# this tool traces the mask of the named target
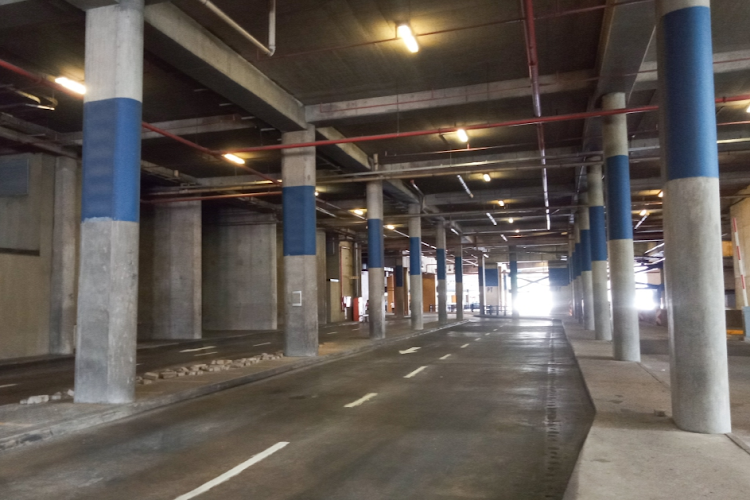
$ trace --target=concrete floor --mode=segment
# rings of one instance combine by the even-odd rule
[[[483,320],[405,341],[356,356],[193,400],[102,427],[0,454],[0,496],[4,499],[172,499],[192,491],[282,441],[290,444],[197,498],[320,499],[522,499],[561,498],[594,414],[572,354],[561,328],[542,321]],[[360,405],[345,407],[371,393],[378,394]],[[415,352],[400,354],[413,346]]]
[[[140,343],[137,354],[137,373],[142,374],[146,372],[189,363],[205,363],[215,359],[249,357],[266,352],[271,353],[283,348],[283,333],[278,331],[254,332],[230,331],[204,332],[204,339],[197,341],[152,341]],[[51,394],[73,388],[74,382],[74,358],[70,357],[51,357],[28,363],[7,362],[0,364],[0,405],[14,404],[27,397],[42,394]],[[322,326],[320,330],[320,341],[367,336],[367,324],[344,323]],[[399,322],[408,324],[408,319]],[[394,325],[400,321],[391,321]]]

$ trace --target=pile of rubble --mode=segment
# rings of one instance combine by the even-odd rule
[[[233,360],[223,359],[212,360],[209,364],[198,364],[163,370],[159,372],[147,372],[142,376],[136,377],[136,384],[145,385],[151,384],[160,379],[170,379],[188,376],[197,376],[206,373],[223,371],[246,367],[267,360],[274,360],[283,358],[283,351],[279,351],[274,354],[265,353],[248,358],[241,358]]]
[[[280,359],[284,356],[282,351],[278,351],[273,354],[265,353],[248,358],[242,358],[233,360],[225,359],[212,360],[209,364],[198,364],[176,368],[167,369],[157,372],[147,372],[142,376],[137,376],[135,380],[136,384],[145,385],[151,384],[160,379],[169,379],[188,376],[197,376],[206,373],[223,371],[250,366],[266,360],[275,360]],[[26,399],[21,400],[19,404],[26,405],[45,403],[52,401],[60,401],[66,399],[72,399],[74,395],[74,391],[70,389],[64,392],[58,392],[52,395],[44,395],[32,396]]]

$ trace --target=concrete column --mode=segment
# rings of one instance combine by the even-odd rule
[[[661,147],[665,182],[664,199],[665,268],[671,349],[671,386],[673,417],[677,425],[684,430],[705,433],[729,433],[731,429],[727,358],[718,162],[713,76],[710,0],[657,0],[657,37],[659,78]]]
[[[608,283],[607,245],[605,226],[604,199],[602,180],[602,169],[600,165],[595,165],[588,168],[587,180],[589,199],[589,209],[590,237],[592,265],[593,308],[596,339],[608,341],[612,340]]]
[[[519,316],[518,305],[518,267],[516,247],[515,245],[509,246],[509,265],[511,286],[512,316],[517,317]]]
[[[455,264],[454,266],[455,270],[456,304],[456,320],[461,322],[464,318],[463,313],[463,297],[464,293],[463,288],[463,268],[462,249],[459,245],[458,253],[455,257]]]
[[[436,243],[437,265],[437,284],[438,306],[439,324],[446,324],[448,319],[447,312],[447,294],[446,271],[446,241],[445,226],[440,222],[436,228]]]
[[[581,205],[579,209],[580,229],[580,250],[581,278],[583,294],[583,319],[584,329],[595,331],[594,314],[593,276],[591,264],[591,240],[588,205],[588,193],[582,193],[581,198]]]
[[[368,254],[369,317],[369,334],[371,339],[380,339],[385,338],[385,327],[384,294],[385,281],[383,263],[384,256],[383,239],[383,194],[382,181],[372,181],[367,183],[366,191],[367,197]]]
[[[326,235],[324,230],[317,229],[316,234],[317,282],[318,292],[318,321],[319,325],[325,325],[328,321],[328,312],[327,281],[326,276],[327,272],[326,253]]]
[[[150,337],[156,339],[201,339],[202,332],[202,203],[196,201],[155,205],[154,226],[155,230],[152,280],[153,298],[150,305],[152,309],[153,329]]]
[[[574,232],[570,231],[568,235],[568,259],[567,261],[569,273],[570,305],[570,313],[572,317],[576,318],[576,305],[577,291],[576,291],[574,262],[575,256],[574,254],[575,250],[575,239]]]
[[[485,258],[483,253],[478,259],[478,276],[479,298],[479,305],[480,315],[484,315],[486,306],[485,273]]]
[[[395,312],[396,318],[405,318],[405,306],[406,300],[404,284],[404,268],[402,264],[397,264],[394,269],[394,292]],[[403,258],[399,254],[399,259]]]
[[[285,345],[284,352],[286,356],[318,356],[318,307],[316,239],[315,177],[316,173],[315,147],[287,149],[282,151],[283,210],[284,295],[285,319],[284,323]],[[287,132],[282,134],[282,143],[287,144],[311,142],[315,140],[315,130],[311,125],[307,130],[296,132]]]
[[[78,312],[79,336],[75,375],[75,401],[85,403],[127,403],[134,400],[134,391],[137,318],[140,180],[140,149],[143,64],[143,0],[122,0],[119,4],[87,10],[86,18],[85,67],[87,92],[84,98],[82,212]]]
[[[411,204],[409,207],[409,213],[416,216],[409,218],[408,226],[410,237],[410,269],[411,315],[411,325],[414,330],[423,330],[423,288],[421,268],[421,216],[420,218],[421,209],[418,204]]]
[[[578,320],[578,323],[583,324],[583,279],[581,276],[581,222],[576,215],[576,220],[573,226],[573,238],[575,242],[573,246],[573,268],[575,295],[575,315]]]
[[[77,216],[78,212],[77,196],[78,190],[78,162],[72,158],[60,157],[56,159],[54,194],[54,207],[52,257],[52,271],[50,297],[50,354],[73,354],[75,346],[76,298]]]
[[[640,362],[640,349],[638,315],[636,303],[632,213],[626,115],[614,115],[603,118],[603,141],[606,166],[607,197],[607,214],[610,260],[613,328],[613,346],[615,360]],[[614,93],[603,96],[603,109],[620,109],[626,107],[625,93]]]

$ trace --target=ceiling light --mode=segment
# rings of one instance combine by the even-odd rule
[[[452,227],[450,228],[453,233],[457,235],[459,235],[459,232],[454,228]]]
[[[472,198],[475,196],[472,193],[469,188],[466,184],[461,175],[457,175],[457,177],[459,180],[464,189],[471,199]]]
[[[397,29],[397,36],[403,40],[408,50],[412,53],[418,52],[419,48],[418,42],[412,33],[411,28],[405,24],[400,24]]]
[[[85,85],[75,81],[69,79],[65,77],[59,77],[55,79],[55,83],[56,83],[72,91],[82,95],[86,93],[86,89]]]
[[[353,209],[352,212],[353,213],[356,215],[360,216],[364,215],[364,210],[360,209]]]
[[[489,182],[491,181],[491,177],[488,173],[484,173],[483,176],[483,178],[485,182]]]
[[[520,229],[516,229],[515,232],[518,234],[520,231]]]
[[[644,209],[639,212],[639,214],[640,216],[645,217],[647,214],[648,216],[648,211],[645,209]]]
[[[501,234],[501,236],[503,239],[503,240],[507,242],[508,241],[507,237],[503,234]]]
[[[224,153],[226,154],[221,155],[226,159],[232,162],[240,165],[244,165],[245,164],[245,160],[233,154],[229,153]]]
[[[661,198],[665,197],[664,196],[664,192],[662,191],[661,191],[658,193],[658,197]]]
[[[469,139],[467,132],[462,128],[456,131],[457,136],[460,141],[466,143],[470,140]]]
[[[500,207],[505,207],[505,203],[504,200],[498,200],[497,202]]]
[[[746,111],[749,113],[750,113],[750,106],[749,106]]]
[[[493,216],[490,213],[486,213],[487,217],[490,219],[493,224],[493,225],[497,225],[497,223]]]
[[[390,230],[394,230],[396,226],[388,224],[390,225],[386,225],[386,229]]]
[[[320,192],[316,190],[315,192],[315,196],[318,197],[320,193],[318,193]]]
[[[511,225],[514,221],[514,220],[512,217],[508,219],[508,221]]]

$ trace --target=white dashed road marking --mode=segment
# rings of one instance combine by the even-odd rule
[[[261,346],[266,345],[270,345],[271,343],[272,342],[267,342],[265,343],[264,343],[253,345],[253,347]]]
[[[445,355],[439,358],[440,360],[444,360],[451,356],[451,354],[446,354],[448,355]]]
[[[194,498],[203,493],[243,472],[244,470],[268,457],[288,445],[288,442],[280,442],[258,454],[214,479],[195,489],[178,497],[174,500],[188,500]]]
[[[427,368],[427,366],[423,366],[406,375],[404,378],[411,378]]]
[[[469,345],[468,343],[463,345],[459,348],[465,348],[469,346],[470,344]]]
[[[205,347],[190,349],[181,350],[180,353],[196,352],[199,351],[212,349],[217,347],[215,346],[207,346]]]
[[[14,383],[15,384],[10,384],[0,385],[0,389],[2,388],[6,388],[15,386],[19,385]]]
[[[378,393],[368,393],[368,394],[361,398],[355,401],[344,406],[344,407],[349,408],[355,407],[361,405],[371,399],[378,395],[376,394]]]

